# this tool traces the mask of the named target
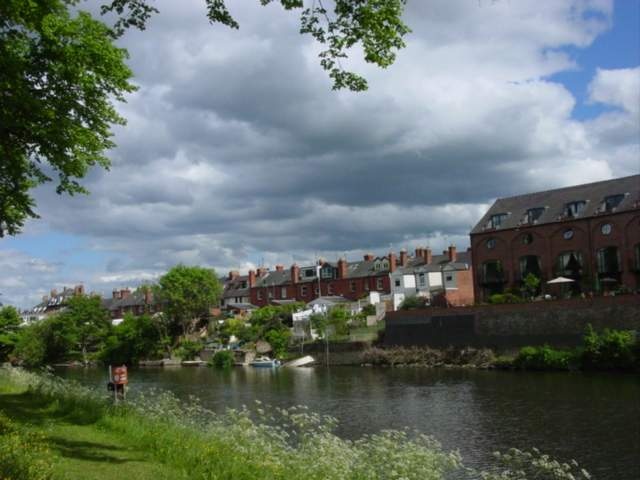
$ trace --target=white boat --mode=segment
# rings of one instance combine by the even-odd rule
[[[276,359],[271,359],[265,356],[260,356],[249,363],[250,366],[260,368],[272,368],[280,366],[280,361]]]
[[[282,365],[284,367],[300,367],[309,365],[314,363],[315,359],[311,356],[305,356],[291,361]]]

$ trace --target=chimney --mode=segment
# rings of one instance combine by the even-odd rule
[[[84,288],[82,284],[78,285],[77,284],[74,288],[74,295],[76,296],[80,296],[84,294]]]
[[[267,274],[268,270],[268,268],[264,267],[259,267],[257,270],[257,276],[260,277],[261,277]]]
[[[408,264],[408,257],[406,249],[402,249],[400,252],[400,264],[402,267],[406,267]]]
[[[51,289],[50,294],[51,298],[57,297],[58,294],[56,289]]]
[[[116,289],[115,288],[112,292],[112,298],[115,299],[119,299],[120,297],[120,291]]]
[[[342,258],[340,258],[337,263],[338,274],[338,278],[342,279],[347,277],[348,270],[347,263],[346,259]]]
[[[129,296],[131,292],[127,287],[126,289],[122,289],[120,292],[120,298],[124,299],[128,297],[130,297]]]
[[[396,256],[393,252],[389,252],[388,256],[389,262],[389,269],[390,273],[393,273],[396,269],[397,264],[396,260]]]
[[[281,264],[277,264],[275,267],[277,272],[282,272],[284,270],[284,266]]]
[[[248,275],[248,282],[249,288],[251,288],[255,287],[256,281],[256,272],[253,270],[249,270]]]
[[[237,271],[229,271],[228,275],[228,279],[231,280],[233,280],[239,276],[239,272]]]
[[[366,253],[364,256],[364,261],[373,261],[374,257],[372,253]]]
[[[144,303],[147,305],[149,305],[153,303],[153,293],[151,289],[152,288],[147,288],[144,292]]]
[[[450,262],[456,262],[457,260],[457,253],[456,246],[452,244],[448,247],[448,257]]]
[[[422,252],[424,261],[427,265],[432,263],[432,250],[428,247],[426,247]]]
[[[293,284],[297,284],[299,280],[299,267],[295,263],[291,266],[290,270],[291,276],[291,283]]]
[[[44,295],[42,298],[42,302],[48,302],[49,298],[47,295]]]
[[[421,247],[416,247],[415,252],[415,258],[421,258],[423,255],[423,248]]]

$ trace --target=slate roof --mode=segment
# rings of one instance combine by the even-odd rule
[[[408,267],[401,267],[397,268],[394,274],[408,274],[424,272],[440,272],[441,265],[446,265],[446,270],[467,270],[471,264],[471,254],[467,251],[457,252],[456,258],[456,262],[449,262],[449,258],[447,254],[435,255],[432,256],[432,262],[429,264],[425,264],[423,257],[409,257]]]
[[[498,199],[494,203],[478,223],[472,230],[471,234],[521,227],[529,225],[526,218],[527,209],[543,207],[544,211],[535,223],[537,225],[552,223],[565,220],[574,219],[565,215],[564,210],[567,203],[578,201],[586,201],[585,208],[577,218],[584,218],[597,216],[605,213],[604,204],[605,197],[624,193],[624,199],[613,211],[617,212],[640,208],[640,174],[626,177],[557,189]],[[508,214],[498,229],[490,228],[489,223],[492,216],[502,213]]]
[[[248,279],[248,275],[242,275],[230,279],[226,276],[223,280],[223,298],[241,297],[245,297],[249,296]],[[242,288],[243,282],[247,286],[244,288]]]
[[[68,299],[74,296],[75,290],[72,288],[65,288],[63,291],[54,296],[49,297],[28,310],[29,313],[43,313],[51,310],[60,308]]]

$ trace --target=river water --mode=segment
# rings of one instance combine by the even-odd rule
[[[527,449],[535,447],[561,460],[575,459],[598,480],[640,480],[640,376],[618,374],[553,373],[403,368],[388,369],[353,367],[278,369],[235,368],[227,372],[209,368],[147,368],[129,371],[131,393],[152,387],[171,391],[183,398],[193,395],[199,397],[204,405],[216,411],[229,407],[251,406],[256,399],[268,404],[283,407],[306,404],[311,410],[336,417],[340,422],[337,433],[350,439],[385,429],[410,427],[433,436],[448,450],[458,449],[468,465],[481,466],[489,461],[491,452],[512,447]],[[61,376],[106,389],[106,369],[66,369],[58,371]]]

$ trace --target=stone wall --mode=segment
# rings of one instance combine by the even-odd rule
[[[529,345],[575,346],[580,344],[586,327],[590,323],[597,331],[605,328],[635,330],[640,331],[640,295],[540,302],[524,304],[483,306],[442,309],[436,308],[420,310],[391,312],[387,314],[384,341],[385,346],[427,345],[435,348],[471,346],[495,348],[501,350]]]

